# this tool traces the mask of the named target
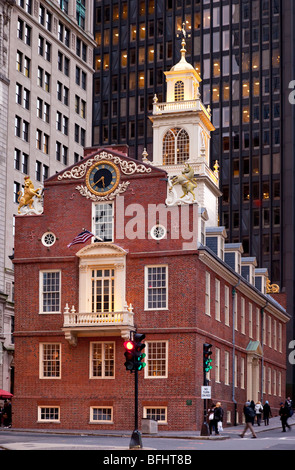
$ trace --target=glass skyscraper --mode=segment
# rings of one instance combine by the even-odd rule
[[[282,117],[281,86],[281,0],[196,0],[145,0],[111,1],[95,1],[95,37],[97,44],[95,56],[93,145],[124,143],[128,144],[131,157],[140,158],[145,147],[150,155],[152,151],[152,125],[148,117],[151,113],[154,94],[160,101],[165,101],[165,82],[164,71],[170,69],[179,58],[180,44],[180,31],[185,23],[187,59],[198,71],[202,79],[201,92],[203,102],[211,108],[212,120],[216,130],[212,135],[211,150],[212,161],[218,160],[220,167],[221,186],[223,194],[220,207],[220,224],[226,226],[229,242],[243,241],[244,256],[256,256],[259,266],[267,268],[271,282],[283,286],[281,217],[282,185],[281,131]]]

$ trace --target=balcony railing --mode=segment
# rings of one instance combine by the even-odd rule
[[[153,107],[153,114],[155,115],[165,113],[171,113],[191,110],[192,111],[202,111],[206,114],[207,118],[211,120],[211,116],[210,113],[203,104],[199,98],[194,100],[180,101],[172,102],[168,102],[162,103],[154,102]]]
[[[117,312],[107,312],[91,313],[77,312],[74,306],[70,309],[67,303],[64,312],[64,316],[63,329],[69,342],[74,344],[79,333],[83,334],[83,336],[87,333],[100,332],[111,331],[115,334],[119,334],[124,337],[127,337],[130,331],[134,329],[134,314],[132,305],[125,305],[123,311]]]

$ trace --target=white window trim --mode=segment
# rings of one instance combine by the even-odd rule
[[[151,409],[154,409],[165,410],[165,418],[166,419],[157,421],[158,424],[168,424],[167,415],[167,407],[165,406],[160,406],[154,405],[156,406],[144,406],[143,409],[143,418],[147,418],[147,411]]]
[[[209,316],[211,316],[210,307],[210,273],[208,272],[206,272],[205,285],[205,314]]]
[[[39,314],[46,315],[50,315],[61,314],[61,301],[62,281],[62,274],[60,269],[49,269],[47,270],[40,270],[39,273]],[[59,272],[60,281],[59,300],[59,307],[58,311],[54,312],[43,312],[43,274],[45,273],[49,273],[52,272]]]
[[[221,321],[220,310],[220,283],[219,279],[215,279],[215,318],[217,321]]]
[[[61,380],[62,376],[62,348],[61,343],[55,342],[41,342],[43,343],[39,343],[39,378],[45,380]],[[59,357],[60,367],[60,371],[59,376],[52,376],[50,377],[44,376],[44,366],[43,368],[44,363],[43,359],[44,345],[59,345],[60,359]]]
[[[168,341],[162,340],[156,340],[154,341],[147,341],[146,344],[146,366],[144,369],[144,378],[151,379],[163,379],[168,378]],[[149,364],[149,344],[152,343],[164,343],[166,344],[165,365],[165,371],[166,371],[165,375],[159,375],[157,376],[149,375],[148,370]]]
[[[229,308],[229,287],[225,285],[225,324],[226,326],[230,326]]]
[[[168,286],[169,278],[168,265],[164,264],[161,264],[157,265],[146,265],[145,268],[145,273],[144,278],[145,276],[144,285],[144,310],[149,311],[158,311],[162,310],[166,311],[169,309],[168,302]],[[155,268],[165,267],[166,269],[166,307],[162,307],[150,308],[148,306],[148,269],[151,268]]]
[[[89,378],[92,380],[114,380],[116,375],[115,364],[116,351],[115,348],[115,342],[113,341],[91,341],[90,344],[89,365]],[[93,369],[92,365],[93,361],[93,345],[98,343],[102,344],[102,356],[103,354],[102,363],[102,375],[100,376],[94,376],[93,373]],[[104,345],[106,343],[112,343],[113,345],[114,357],[114,366],[113,368],[114,372],[113,376],[106,376],[105,373],[105,368]]]
[[[110,201],[106,201],[104,202],[94,202],[92,205],[92,232],[95,236],[96,235],[95,228],[96,224],[95,223],[95,216],[96,206],[99,205],[111,205],[112,207],[112,240],[110,241],[102,241],[105,243],[113,243],[114,241],[114,228],[115,224],[114,209],[114,203]],[[98,237],[100,236],[98,235],[97,235]]]
[[[38,406],[38,421],[36,422],[43,423],[50,423],[48,422],[60,423],[60,406],[43,405],[39,405],[41,406]],[[44,408],[54,408],[58,409],[58,419],[42,419],[41,416],[41,409],[43,409]]]
[[[90,424],[98,424],[96,423],[103,424],[114,424],[113,413],[113,407],[111,406],[91,406],[90,409]],[[104,419],[98,420],[100,419],[96,420],[93,417],[93,413],[94,409],[104,409],[111,410],[111,420],[102,420]]]

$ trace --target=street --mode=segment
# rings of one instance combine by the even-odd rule
[[[282,434],[281,429],[275,429],[259,433],[257,439],[252,439],[249,434],[242,439],[238,434],[239,430],[232,428],[223,434],[227,439],[214,440],[191,438],[184,439],[180,438],[152,437],[142,437],[143,450],[148,454],[154,455],[155,451],[166,451],[168,456],[173,450],[179,454],[188,455],[192,452],[198,450],[242,450],[246,451],[253,450],[295,450],[295,430],[292,426],[292,430]],[[130,437],[106,436],[59,434],[32,432],[23,432],[1,429],[0,434],[0,449],[5,450],[40,450],[88,450],[101,451],[99,454],[99,459],[103,459],[106,455],[116,455],[117,451],[121,455],[125,455],[129,449]]]

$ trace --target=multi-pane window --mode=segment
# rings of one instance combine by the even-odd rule
[[[61,378],[61,345],[58,343],[40,343],[40,378]]]
[[[178,81],[175,83],[174,92],[174,97],[175,101],[183,101],[184,99],[184,82],[182,81]]]
[[[113,226],[114,222],[113,213],[113,206],[110,202],[105,204],[95,204],[94,207],[93,228],[94,232],[93,233],[104,241],[104,242],[113,241]]]
[[[183,163],[189,158],[189,135],[184,129],[180,128],[172,128],[168,130],[163,139],[163,164],[166,165],[176,164]]]
[[[146,377],[154,378],[155,377],[161,377],[159,378],[167,377],[168,373],[168,363],[167,365],[168,357],[168,343],[164,341],[157,341],[153,342],[147,342],[147,368],[145,369]]]
[[[92,304],[92,312],[100,313],[105,312],[105,313],[114,311],[114,269],[93,269],[92,272],[91,282],[92,292],[91,300]]]
[[[168,266],[146,266],[146,300],[145,304],[147,309],[168,309]]]
[[[143,409],[143,414],[144,418],[156,420],[159,424],[162,424],[167,423],[167,408],[165,407],[151,407],[145,406]]]
[[[207,315],[211,315],[210,308],[210,273],[208,272],[206,272],[205,285],[205,312]]]
[[[107,423],[109,424],[113,422],[113,408],[111,407],[100,407],[92,406],[90,410],[90,422],[100,422]]]
[[[48,407],[43,406],[41,407],[42,406],[38,407],[38,421],[47,421],[45,422],[54,421],[60,421],[60,408],[58,407],[52,407],[48,406]]]
[[[220,282],[217,278],[215,281],[215,319],[219,321],[220,321]]]
[[[90,378],[113,378],[115,375],[114,361],[115,353],[114,342],[92,342],[90,345]]]
[[[40,313],[56,313],[60,312],[60,307],[61,285],[61,275],[60,271],[42,271],[40,274]]]

